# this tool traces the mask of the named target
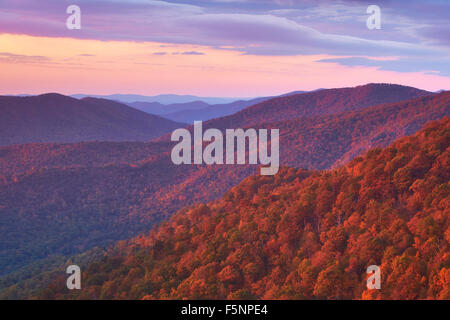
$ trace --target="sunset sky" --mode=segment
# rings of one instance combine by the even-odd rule
[[[170,93],[228,97],[248,97],[274,95],[296,90],[351,86],[374,82],[385,82],[403,84],[434,91],[442,89],[450,90],[450,30],[449,23],[450,1],[368,1],[224,0],[186,1],[114,0],[72,1],[57,0],[2,0],[0,4],[0,94],[35,94],[49,92],[98,94],[129,93],[149,95]],[[66,29],[66,8],[74,3],[81,8],[81,30]],[[381,7],[381,30],[369,30],[366,25],[368,7],[371,3]]]

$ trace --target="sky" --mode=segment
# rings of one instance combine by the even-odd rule
[[[373,82],[403,84],[433,91],[444,89],[450,90],[450,1],[338,0],[221,0],[187,1],[123,0],[0,0],[0,94],[36,94],[48,92],[98,94],[124,93],[150,95],[171,93],[227,97],[249,97],[275,95],[297,90],[354,86]],[[81,11],[81,29],[67,29],[66,21],[70,15],[65,11],[69,5],[77,5]],[[381,29],[368,29],[366,22],[370,15],[366,9],[371,5],[378,5],[381,13]]]

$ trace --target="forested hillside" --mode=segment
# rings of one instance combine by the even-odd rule
[[[148,143],[116,143],[98,142],[71,144],[41,144],[4,147],[0,149],[0,240],[3,244],[0,249],[0,273],[5,274],[34,261],[56,254],[70,255],[82,252],[96,246],[104,246],[114,241],[131,237],[150,229],[154,224],[166,219],[184,206],[216,199],[245,178],[257,172],[256,166],[242,165],[238,166],[216,165],[211,166],[175,165],[171,162],[170,151],[173,144],[162,139]],[[441,118],[450,114],[450,93],[443,93],[392,104],[387,104],[344,113],[293,119],[275,123],[261,123],[259,127],[275,127],[280,129],[280,164],[309,169],[326,169],[347,161],[373,147],[386,146],[395,139],[419,130],[427,121]],[[341,99],[348,100],[347,96],[341,94]],[[378,91],[369,91],[373,97]],[[321,91],[315,93],[320,100]],[[343,104],[336,99],[335,105]],[[204,127],[212,125],[208,121]],[[380,95],[385,87],[381,86]]]
[[[298,118],[309,118],[317,116],[329,115],[360,110],[372,106],[403,101],[432,95],[433,93],[411,87],[391,84],[377,84],[373,83],[352,88],[345,88],[327,89],[316,91],[290,95],[276,98],[261,102],[229,116],[224,117],[208,121],[207,127],[223,129],[226,128],[240,128],[256,126],[262,123],[269,123],[295,119]]]
[[[151,299],[181,298],[198,299],[240,299],[244,298],[281,299],[309,299],[314,298],[337,299],[450,299],[450,228],[449,214],[450,210],[450,117],[433,123],[414,136],[401,139],[386,149],[374,149],[335,171],[309,172],[300,169],[284,168],[274,177],[253,176],[247,179],[229,192],[219,201],[184,209],[149,234],[118,245],[102,260],[89,266],[83,274],[84,288],[74,294],[66,291],[64,278],[56,281],[41,293],[40,298]],[[366,268],[373,263],[382,267],[382,289],[370,291],[365,288]]]

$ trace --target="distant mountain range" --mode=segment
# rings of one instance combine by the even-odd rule
[[[174,165],[169,158],[173,144],[166,135],[149,143],[117,143],[97,142],[70,144],[40,144],[6,147],[0,148],[0,167],[4,168],[0,174],[0,241],[2,245],[0,252],[0,270],[6,273],[37,260],[59,253],[68,255],[130,237],[147,230],[185,206],[216,199],[245,178],[257,172],[257,167],[246,165],[232,166]],[[354,88],[332,89],[275,98],[259,103],[229,116],[204,122],[204,128],[280,128],[281,164],[310,169],[328,169],[347,161],[374,147],[385,147],[398,138],[421,129],[426,122],[450,115],[450,92],[436,94],[408,87],[380,84],[373,84]]]
[[[212,104],[229,103],[241,99],[241,98],[212,97],[201,97],[190,95],[163,94],[162,95],[150,96],[131,94],[122,94],[100,95],[79,94],[75,94],[70,96],[75,98],[80,99],[87,97],[104,98],[104,99],[115,100],[123,103],[142,102],[157,102],[164,105],[182,103],[187,103],[196,101],[200,101],[204,102],[208,104]]]
[[[84,98],[80,100],[58,94],[46,94],[38,96],[22,97],[0,96],[0,145],[20,144],[42,142],[68,142],[91,141],[149,141],[184,125],[158,116],[148,114],[120,103],[105,99],[91,98]]]
[[[127,103],[128,105],[137,109],[145,112],[151,114],[167,116],[167,114],[178,112],[190,111],[194,110],[203,109],[209,107],[210,105],[202,101],[195,101],[182,103],[164,104],[157,102],[148,102],[136,101],[138,102]]]
[[[120,94],[108,95],[94,95],[76,94],[70,96],[74,98],[81,99],[91,97],[110,100],[122,103],[144,112],[154,115],[159,115],[165,118],[176,122],[192,124],[196,120],[201,121],[205,121],[233,114],[247,107],[275,97],[275,96],[250,99],[218,98],[211,97],[207,98],[188,95],[163,95],[153,96],[131,95]],[[283,97],[304,93],[306,91],[294,91],[278,96]],[[324,89],[319,89],[311,92],[316,92]],[[23,97],[31,95],[16,95]]]
[[[162,116],[173,121],[191,124],[195,121],[204,121],[233,114],[247,107],[275,97],[262,97],[251,99],[208,98],[204,98],[192,96],[163,95],[150,97],[131,95],[120,95],[98,96],[94,95],[93,97],[100,97],[120,101],[132,107],[150,114]],[[303,93],[306,91],[294,91],[279,96],[283,97]],[[72,95],[76,98],[82,98],[86,95]]]
[[[225,116],[230,115],[250,106],[269,99],[272,97],[263,97],[249,100],[240,100],[229,103],[209,105],[201,101],[197,101],[185,103],[165,105],[154,102],[150,103],[144,102],[139,102],[129,103],[129,105],[135,108],[148,113],[160,115],[171,120],[191,124],[195,121],[204,121]]]

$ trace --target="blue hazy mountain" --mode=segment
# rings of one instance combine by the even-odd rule
[[[76,94],[71,96],[78,99],[89,97],[102,98],[106,99],[119,101],[124,103],[141,102],[157,102],[165,105],[169,104],[182,103],[186,103],[196,101],[202,101],[208,104],[212,104],[229,103],[243,98],[236,98],[214,97],[199,97],[191,95],[186,95],[166,94],[153,96],[149,96],[132,94],[121,94],[103,95],[81,94]]]

